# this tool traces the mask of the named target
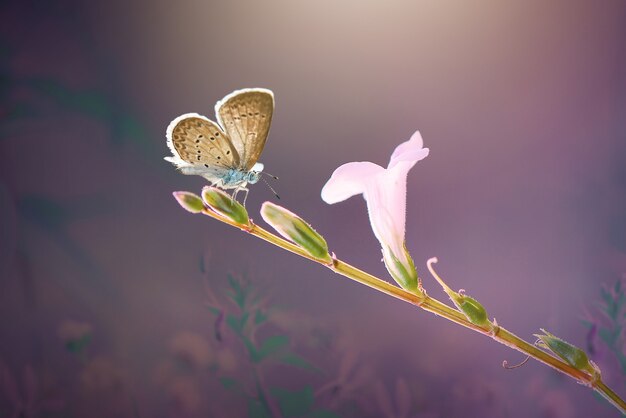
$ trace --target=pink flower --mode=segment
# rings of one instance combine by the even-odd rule
[[[392,277],[405,289],[413,291],[417,290],[417,274],[412,260],[405,247],[406,199],[406,181],[409,170],[419,161],[428,156],[429,148],[423,148],[423,141],[420,134],[417,130],[409,140],[399,145],[394,151],[386,169],[372,162],[353,162],[345,164],[336,169],[322,190],[321,197],[326,203],[333,204],[362,193],[367,203],[370,221],[373,231],[381,245],[385,264]]]

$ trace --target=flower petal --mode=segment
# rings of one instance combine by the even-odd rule
[[[364,192],[368,182],[372,181],[372,177],[384,171],[384,168],[376,164],[369,162],[351,162],[338,167],[333,173],[331,177],[322,189],[321,194],[322,199],[328,204],[332,204],[343,201],[353,196]]]
[[[400,162],[411,162],[410,169],[416,162],[425,158],[429,152],[429,148],[423,148],[423,140],[419,131],[416,131],[409,140],[399,145],[394,151],[390,159],[388,167],[390,169]]]

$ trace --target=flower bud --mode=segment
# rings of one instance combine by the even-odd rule
[[[388,271],[394,280],[404,289],[412,293],[418,293],[418,275],[413,261],[405,247],[403,245],[403,250],[404,254],[400,254],[398,259],[388,246],[383,246],[383,260]]]
[[[250,224],[248,214],[244,206],[239,203],[232,197],[223,191],[214,187],[204,186],[202,193],[202,198],[207,206],[215,212],[228,218],[239,225],[249,226]]]
[[[455,305],[466,317],[472,324],[484,327],[485,326],[491,325],[485,308],[478,301],[471,297],[466,295],[454,292],[450,296]]]
[[[204,205],[200,197],[190,192],[178,191],[173,193],[173,195],[179,204],[185,209],[190,212],[195,214],[200,212],[204,209]]]
[[[595,376],[598,372],[597,368],[592,365],[585,351],[559,338],[543,329],[540,330],[545,334],[534,334],[543,344],[545,348],[550,350],[566,362],[579,370],[587,372]]]
[[[332,259],[329,254],[327,244],[323,237],[314,230],[311,226],[298,216],[284,208],[269,202],[264,202],[261,209],[261,214],[264,220],[276,230],[280,235],[296,244],[308,252],[311,256],[328,264],[332,263]]]

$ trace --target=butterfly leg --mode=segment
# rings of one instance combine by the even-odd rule
[[[243,187],[240,189],[243,190],[245,193],[243,201],[243,206],[245,207],[246,202],[249,190],[247,188]]]
[[[236,201],[237,199],[238,194],[240,191],[244,191],[245,193],[243,201],[243,206],[245,206],[245,205],[249,190],[245,187],[241,186],[242,187],[237,187],[233,193],[232,198],[232,199]]]

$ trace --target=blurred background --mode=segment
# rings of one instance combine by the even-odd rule
[[[501,368],[503,359],[516,364],[524,357],[490,340],[359,285],[211,219],[183,211],[170,194],[176,190],[201,191],[204,179],[181,175],[166,161],[165,128],[181,113],[197,112],[213,119],[215,102],[236,88],[263,87],[274,90],[277,105],[268,142],[260,160],[280,180],[274,183],[283,205],[312,223],[339,258],[386,279],[387,275],[361,197],[331,206],[320,201],[319,192],[336,167],[348,161],[372,161],[385,166],[394,148],[419,129],[431,154],[409,173],[406,242],[430,295],[446,298],[424,266],[428,257],[439,257],[438,270],[453,288],[463,288],[483,303],[500,324],[530,341],[541,326],[590,352],[610,384],[625,396],[624,291],[621,285],[626,268],[626,10],[624,1],[465,1],[161,1],[3,1],[0,30],[0,417],[563,417],[618,416],[617,412],[587,389],[533,361],[514,371]],[[263,201],[276,199],[263,183],[252,186],[246,205],[254,220]]]

